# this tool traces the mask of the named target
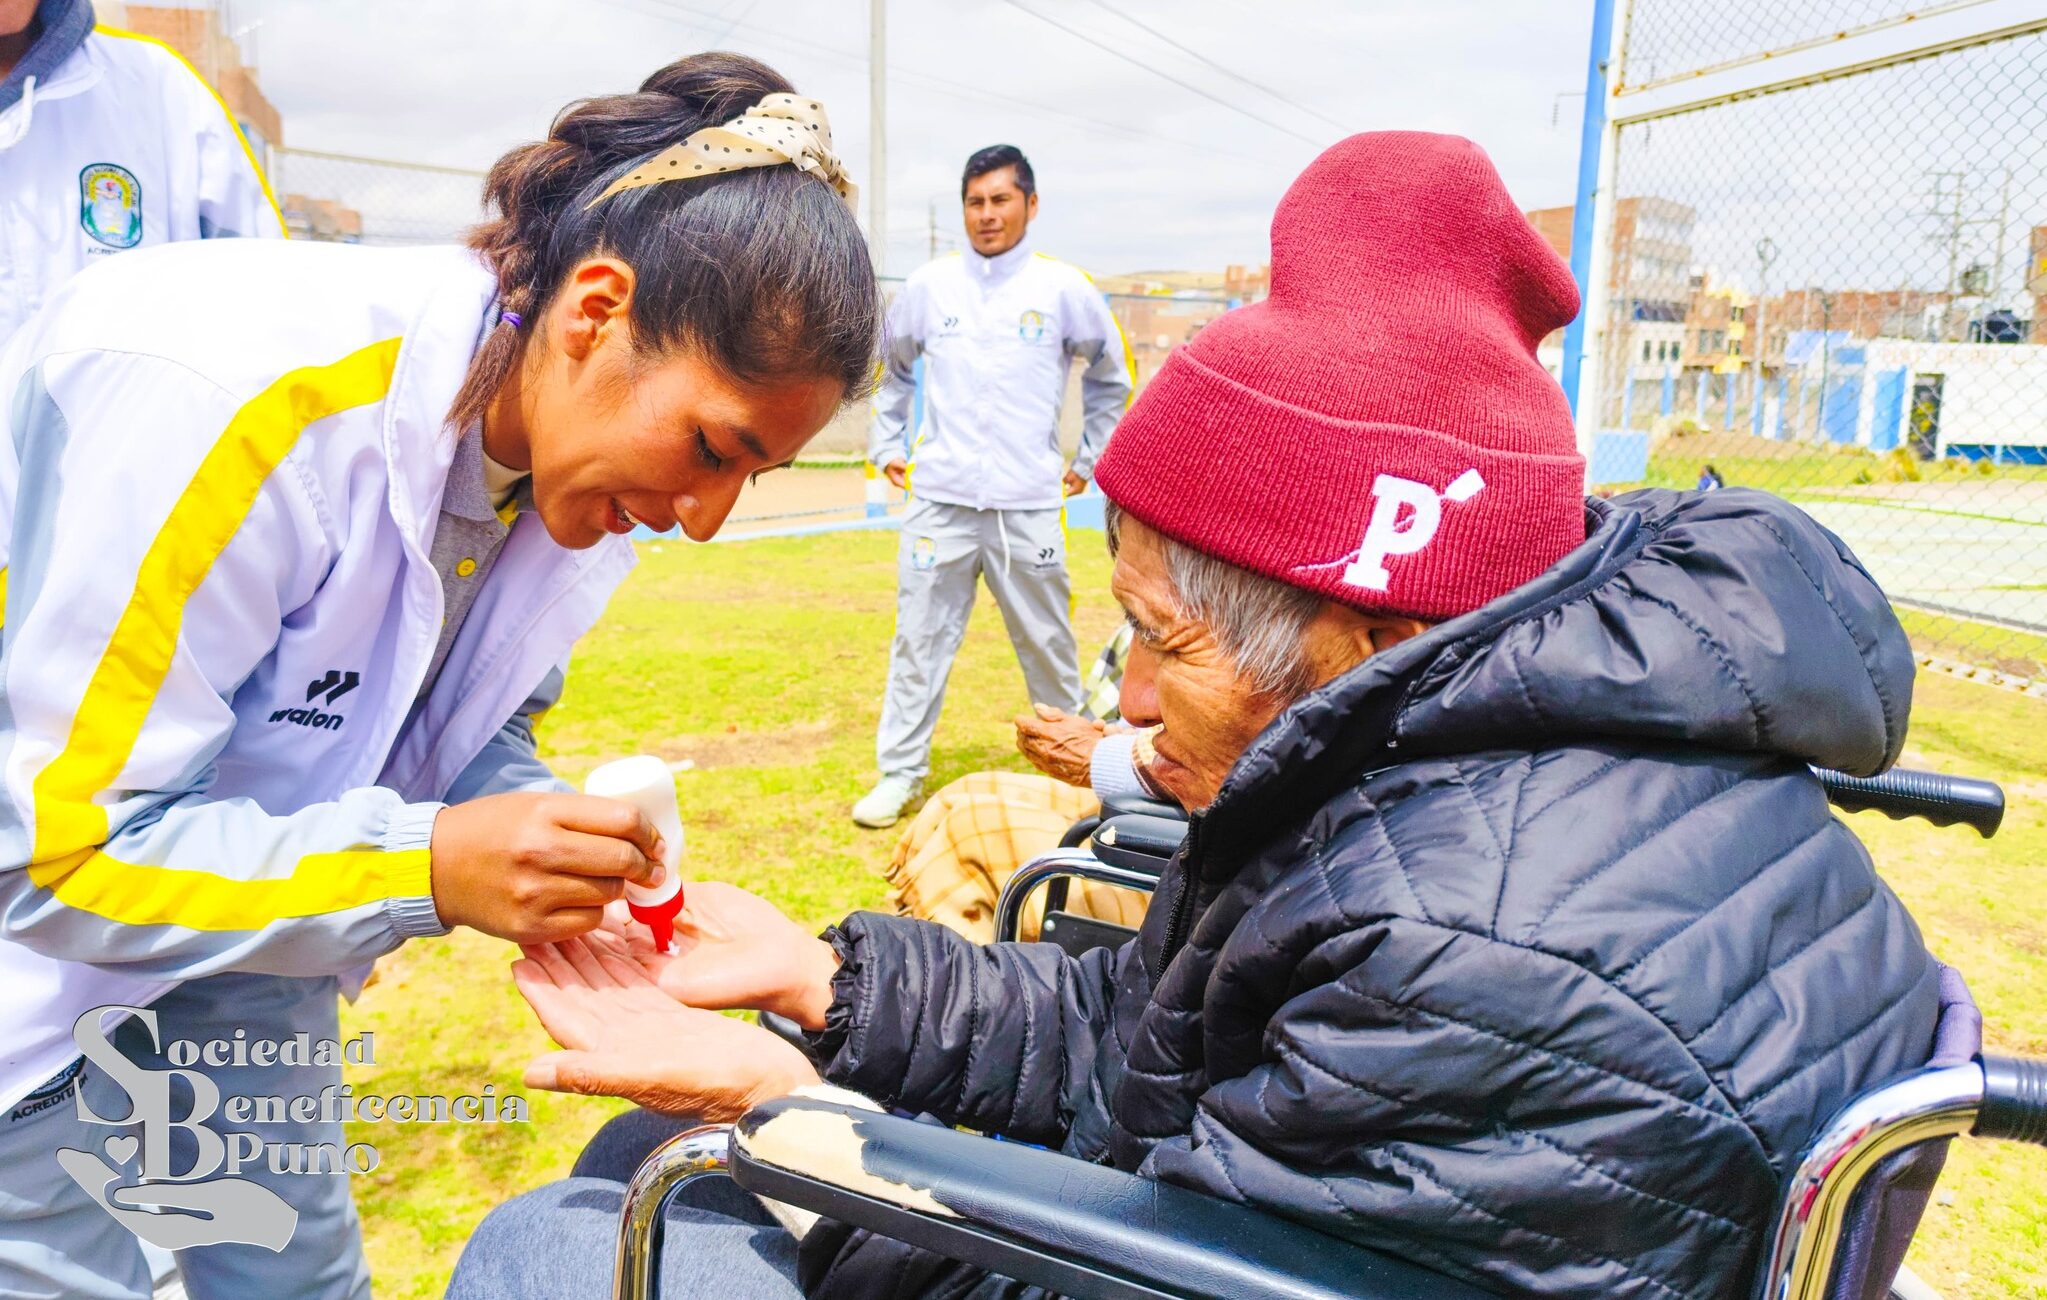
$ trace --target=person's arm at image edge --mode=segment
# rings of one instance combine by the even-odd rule
[[[905,485],[901,477],[906,469],[914,431],[908,427],[915,397],[915,364],[923,349],[918,310],[919,294],[914,284],[907,284],[888,313],[885,340],[881,358],[881,380],[873,398],[868,457],[871,463],[887,472],[891,482],[899,488]]]
[[[1068,352],[1084,361],[1081,382],[1083,421],[1082,434],[1069,471],[1068,494],[1083,490],[1115,427],[1130,404],[1135,387],[1127,341],[1105,298],[1091,284],[1083,282],[1083,290],[1074,295],[1073,310],[1078,322],[1066,344]]]

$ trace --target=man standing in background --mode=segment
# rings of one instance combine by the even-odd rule
[[[181,57],[152,39],[96,26],[90,0],[0,0],[0,342],[66,281],[98,259],[146,245],[191,239],[242,236],[283,237],[283,223],[255,161],[227,109]]]
[[[1075,713],[1080,707],[1078,651],[1071,625],[1062,510],[1063,497],[1084,490],[1095,462],[1132,395],[1132,375],[1119,326],[1084,272],[1033,251],[1026,233],[1039,208],[1032,166],[1015,146],[995,145],[973,154],[964,168],[962,195],[969,251],[930,262],[911,275],[890,311],[884,385],[876,398],[869,459],[912,496],[901,527],[897,623],[877,741],[881,780],[853,808],[854,821],[868,827],[890,827],[921,792],[945,686],[982,578],[998,601],[1033,702]],[[1063,466],[1057,426],[1071,357],[1082,360],[1083,431],[1073,462]],[[914,388],[913,365],[924,357],[924,402],[920,426],[908,428]]]

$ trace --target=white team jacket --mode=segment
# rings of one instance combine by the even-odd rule
[[[45,77],[30,76],[19,99],[0,111],[0,342],[4,340],[62,284],[85,266],[141,245],[234,235],[282,237],[284,226],[263,179],[233,120],[203,81],[173,52],[150,39],[102,28],[93,30]]]
[[[70,1024],[83,1009],[113,1001],[141,1006],[177,981],[224,970],[295,974],[346,973],[413,936],[443,932],[430,898],[427,842],[442,803],[549,780],[532,755],[526,711],[634,561],[621,537],[578,553],[555,545],[537,514],[518,518],[427,699],[413,707],[436,643],[444,601],[429,546],[458,433],[443,420],[492,312],[494,280],[467,252],[224,239],[145,250],[87,269],[0,352],[0,385],[9,436],[0,446],[0,520],[5,526],[5,616],[0,628],[0,982],[10,1009],[0,1033],[0,1110],[73,1058]]]
[[[1029,238],[992,259],[970,251],[929,262],[911,275],[889,312],[885,381],[875,397],[869,457],[878,466],[900,456],[911,464],[911,492],[918,497],[977,508],[1030,509],[1058,507],[1063,500],[1058,424],[1071,357],[1081,357],[1084,427],[1073,469],[1085,479],[1130,400],[1133,384],[1128,347],[1101,294],[1081,270],[1031,250]],[[907,427],[915,385],[913,366],[921,354],[925,397],[920,427],[909,437]]]

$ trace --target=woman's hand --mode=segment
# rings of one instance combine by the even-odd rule
[[[697,881],[685,885],[685,909],[675,918],[672,952],[656,953],[646,928],[630,921],[621,905],[607,913],[604,929],[591,937],[594,945],[617,956],[630,956],[669,997],[697,1008],[762,1010],[782,1015],[808,1030],[822,1029],[831,1001],[831,979],[838,966],[834,950],[757,895],[720,881]]]
[[[801,1052],[760,1026],[681,1004],[657,988],[636,962],[579,938],[553,945],[523,946],[524,959],[512,964],[513,979],[553,1039],[565,1049],[534,1058],[523,1075],[527,1086],[561,1092],[622,1097],[662,1113],[716,1123],[732,1121],[754,1105],[820,1082],[815,1070]]]
[[[445,808],[436,816],[430,840],[431,889],[437,912],[445,925],[463,925],[520,943],[554,942],[584,933],[600,923],[605,905],[622,896],[624,882],[649,883],[661,869],[661,837],[638,810],[622,801],[578,794],[511,793],[481,798]]]

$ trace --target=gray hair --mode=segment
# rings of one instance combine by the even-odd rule
[[[1290,702],[1314,687],[1313,670],[1304,653],[1305,632],[1323,604],[1319,595],[1205,554],[1153,528],[1161,548],[1179,617],[1205,625],[1229,659],[1264,691]],[[1105,502],[1105,525],[1111,556],[1118,551],[1121,510],[1112,502]]]

